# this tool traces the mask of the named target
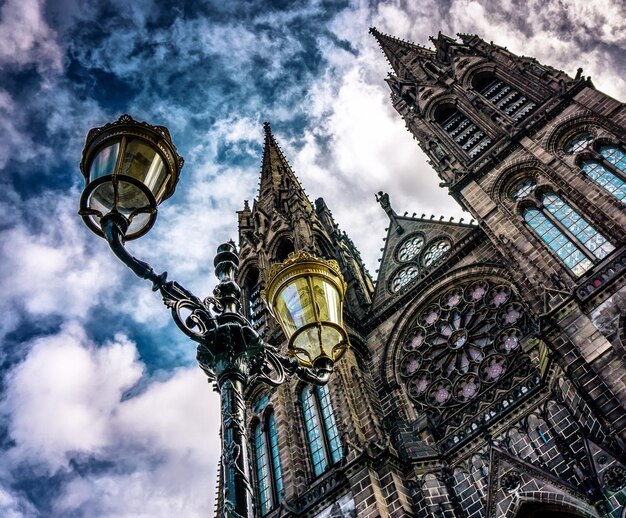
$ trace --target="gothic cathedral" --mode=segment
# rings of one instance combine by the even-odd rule
[[[392,102],[447,190],[479,224],[399,216],[383,191],[377,197],[390,221],[376,282],[372,281],[352,241],[337,225],[322,198],[311,203],[266,124],[258,199],[238,212],[241,285],[247,317],[268,342],[280,347],[285,339],[260,300],[267,269],[297,249],[338,261],[348,285],[345,316],[352,346],[325,387],[313,387],[294,380],[274,390],[250,385],[245,399],[257,517],[462,518],[513,517],[626,517],[626,106],[600,92],[580,72],[574,77],[471,35],[459,35],[457,40],[439,34],[432,50],[371,30],[393,70],[387,79]]]

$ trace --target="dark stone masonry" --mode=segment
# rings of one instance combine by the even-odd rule
[[[338,262],[348,284],[345,317],[352,345],[325,389],[311,391],[295,380],[269,392],[266,386],[250,386],[247,393],[251,467],[258,516],[277,517],[568,517],[626,517],[626,110],[625,105],[596,90],[581,71],[574,77],[471,35],[433,38],[434,50],[372,31],[393,70],[387,79],[393,104],[447,190],[471,215],[478,224],[399,216],[384,192],[377,197],[389,217],[389,228],[375,284],[352,241],[337,225],[322,198],[310,203],[267,125],[258,198],[239,212],[240,279],[247,315],[269,343],[281,346],[285,339],[260,300],[266,269],[293,251],[303,249]]]

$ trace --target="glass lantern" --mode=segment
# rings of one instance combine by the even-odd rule
[[[273,265],[270,270],[264,294],[271,311],[279,323],[288,340],[288,354],[297,358],[301,365],[307,367],[329,367],[345,353],[349,346],[348,336],[343,326],[343,302],[346,289],[346,285],[336,261],[319,259],[304,251],[299,251],[290,254],[286,261]]]
[[[86,186],[80,201],[80,213],[88,227],[98,235],[103,235],[100,225],[101,218],[108,213],[116,212],[124,216],[129,224],[125,240],[135,239],[146,233],[155,222],[158,204],[173,194],[184,160],[178,155],[167,128],[136,121],[128,115],[123,115],[115,122],[90,130],[86,142],[80,167],[86,181]]]

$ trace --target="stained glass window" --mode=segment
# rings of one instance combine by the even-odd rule
[[[593,138],[589,133],[584,133],[569,141],[564,148],[565,152],[570,154],[577,153],[583,150],[589,146],[593,142]]]
[[[399,249],[398,254],[398,259],[401,261],[407,261],[412,259],[418,255],[422,248],[424,243],[424,238],[420,235],[416,235],[403,242]]]
[[[414,266],[408,266],[398,271],[395,275],[392,282],[391,288],[394,293],[398,291],[412,281],[418,274],[418,269]]]
[[[263,517],[280,503],[283,490],[283,484],[278,447],[278,437],[274,413],[270,412],[266,417],[265,430],[259,421],[253,429],[253,445],[260,513]]]
[[[536,187],[536,183],[534,179],[530,178],[519,181],[515,184],[511,191],[510,196],[513,199],[517,201],[523,199],[527,197],[534,191]]]
[[[418,311],[403,339],[399,356],[398,371],[411,399],[418,404],[438,411],[467,403],[477,398],[492,384],[508,374],[512,366],[511,359],[522,350],[522,340],[529,330],[528,316],[519,298],[508,285],[484,279],[465,282],[450,289],[429,302]]]
[[[625,203],[626,203],[626,182],[616,175],[601,163],[593,160],[583,161],[581,166],[586,175],[618,199]]]
[[[580,276],[593,265],[593,258],[602,259],[614,250],[614,246],[584,218],[580,214],[553,192],[549,192],[543,195],[542,199],[546,213],[536,208],[529,208],[524,211],[524,218],[537,234],[556,254],[575,275]],[[555,223],[560,222],[561,227]],[[562,228],[567,229],[567,234]]]
[[[260,421],[254,429],[254,441],[255,457],[257,477],[257,483],[259,498],[261,513],[263,515],[267,514],[272,509],[272,497],[270,477],[266,444],[264,435]]]
[[[278,445],[278,436],[274,414],[272,411],[267,418],[267,428],[272,469],[277,502],[280,503],[282,498],[283,488],[282,470],[281,469]]]
[[[604,160],[585,160],[580,166],[587,176],[598,184],[611,194],[624,203],[626,203],[626,182],[623,173],[626,173],[626,154],[620,147],[613,145],[605,145],[600,148],[599,152]],[[569,153],[577,153],[588,147],[593,140],[592,136],[588,134],[583,134],[569,141],[564,150]]]
[[[598,259],[602,259],[614,250],[614,246],[601,234],[584,219],[581,215],[554,193],[546,193],[543,197],[543,201],[545,208],[575,236],[585,248],[593,254]]]
[[[599,151],[602,156],[611,164],[621,171],[626,173],[626,155],[624,151],[620,148],[616,146],[612,145],[606,145],[601,147]]]
[[[428,267],[438,261],[451,247],[450,241],[445,240],[440,240],[430,245],[427,249],[424,254],[423,261],[424,266]]]
[[[343,456],[339,433],[336,425],[329,393],[327,385],[316,387],[318,397],[322,416],[324,422],[324,426],[333,464],[338,462]]]
[[[538,209],[534,208],[525,209],[524,218],[537,234],[556,254],[576,276],[580,276],[591,267],[593,263],[585,255],[568,237],[564,235],[546,215]]]
[[[327,470],[330,465],[336,463],[342,458],[343,454],[327,386],[316,387],[305,386],[301,392],[301,396],[308,442],[315,476],[319,476]]]

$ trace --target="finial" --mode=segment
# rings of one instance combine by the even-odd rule
[[[271,133],[271,129],[270,124],[268,121],[264,121],[266,122],[263,122],[263,127],[266,134],[268,137]]]
[[[250,211],[249,203],[248,200],[244,200],[244,211]]]

